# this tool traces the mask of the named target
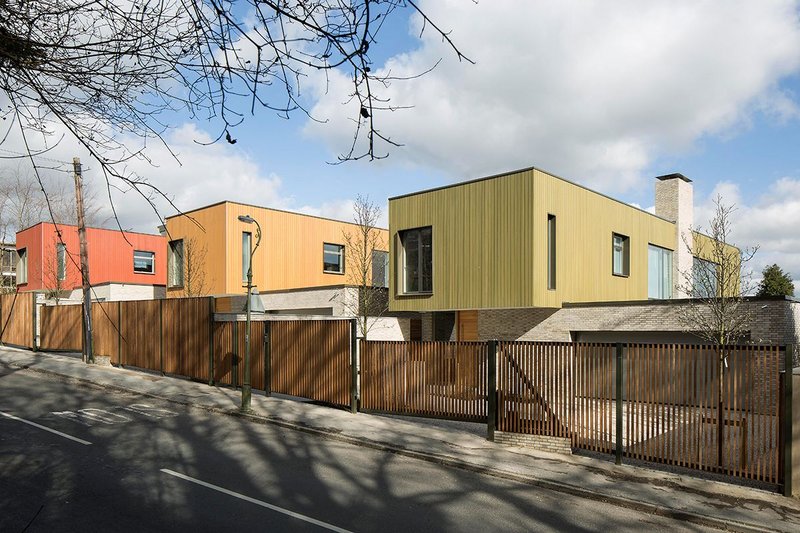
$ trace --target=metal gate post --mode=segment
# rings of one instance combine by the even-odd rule
[[[623,446],[623,372],[623,343],[617,343],[616,346],[616,433],[616,440],[615,463],[618,465],[622,464]]]
[[[357,335],[357,319],[351,319],[350,324],[350,332],[351,344],[350,348],[351,364],[351,388],[350,392],[351,408],[351,413],[356,414],[358,411],[358,400],[357,396],[358,386],[358,363],[357,350],[358,346]]]
[[[792,437],[793,415],[792,411],[793,393],[793,367],[794,345],[788,344],[785,350],[784,379],[783,396],[782,401],[784,406],[782,411],[783,417],[782,423],[783,457],[783,482],[784,487],[783,494],[788,497],[792,497]]]
[[[487,391],[487,439],[494,442],[497,422],[497,340],[491,340],[487,342],[488,359],[487,378],[488,376]]]
[[[263,321],[264,333],[264,378],[265,396],[271,396],[271,321]]]

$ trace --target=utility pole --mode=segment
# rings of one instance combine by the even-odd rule
[[[91,303],[88,258],[88,253],[86,235],[82,189],[82,172],[80,159],[76,157],[73,160],[78,227],[78,231],[80,247],[80,256],[81,272],[83,295],[83,334],[84,338],[83,347],[83,361],[89,363],[94,363],[92,340]]]

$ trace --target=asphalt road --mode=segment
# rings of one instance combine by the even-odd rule
[[[0,531],[219,531],[232,529],[254,531],[635,531],[646,530],[701,531],[705,528],[572,496],[335,441],[300,432],[87,385],[29,371],[0,369]]]

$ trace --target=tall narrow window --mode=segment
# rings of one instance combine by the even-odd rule
[[[325,243],[323,245],[323,271],[327,273],[344,274],[344,245]]]
[[[57,261],[57,280],[61,281],[65,280],[66,276],[66,245],[62,243],[56,243]]]
[[[388,287],[389,273],[388,256],[388,252],[377,250],[373,250],[372,255],[372,286],[377,287]]]
[[[548,213],[547,220],[547,288],[550,290],[556,290],[556,216]]]
[[[154,252],[135,250],[133,254],[133,269],[135,273],[154,274]]]
[[[183,253],[184,244],[184,240],[175,240],[169,242],[168,253],[168,287],[183,287],[184,263],[184,251]]]
[[[250,267],[250,259],[252,238],[252,234],[249,232],[242,232],[242,278],[243,282],[247,283],[247,274]]]
[[[655,299],[668,299],[672,297],[672,251],[667,249],[652,245],[648,245],[648,298]]]
[[[629,237],[620,234],[612,233],[612,254],[613,258],[612,263],[612,274],[618,276],[629,276],[630,253],[629,252]]]
[[[402,292],[407,294],[432,292],[432,227],[428,227],[406,230],[400,233],[402,256],[401,262],[403,275],[402,286]]]
[[[693,297],[698,298],[714,298],[718,296],[718,280],[717,264],[697,257],[693,257]]]
[[[23,248],[23,249],[18,250],[18,260],[17,265],[16,280],[18,285],[22,284],[26,284],[28,281],[28,264],[27,249]]]

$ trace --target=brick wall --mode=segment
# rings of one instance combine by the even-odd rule
[[[501,444],[513,446],[531,447],[543,451],[554,453],[571,454],[572,452],[569,438],[562,438],[549,436],[502,432],[496,431],[494,441]]]

